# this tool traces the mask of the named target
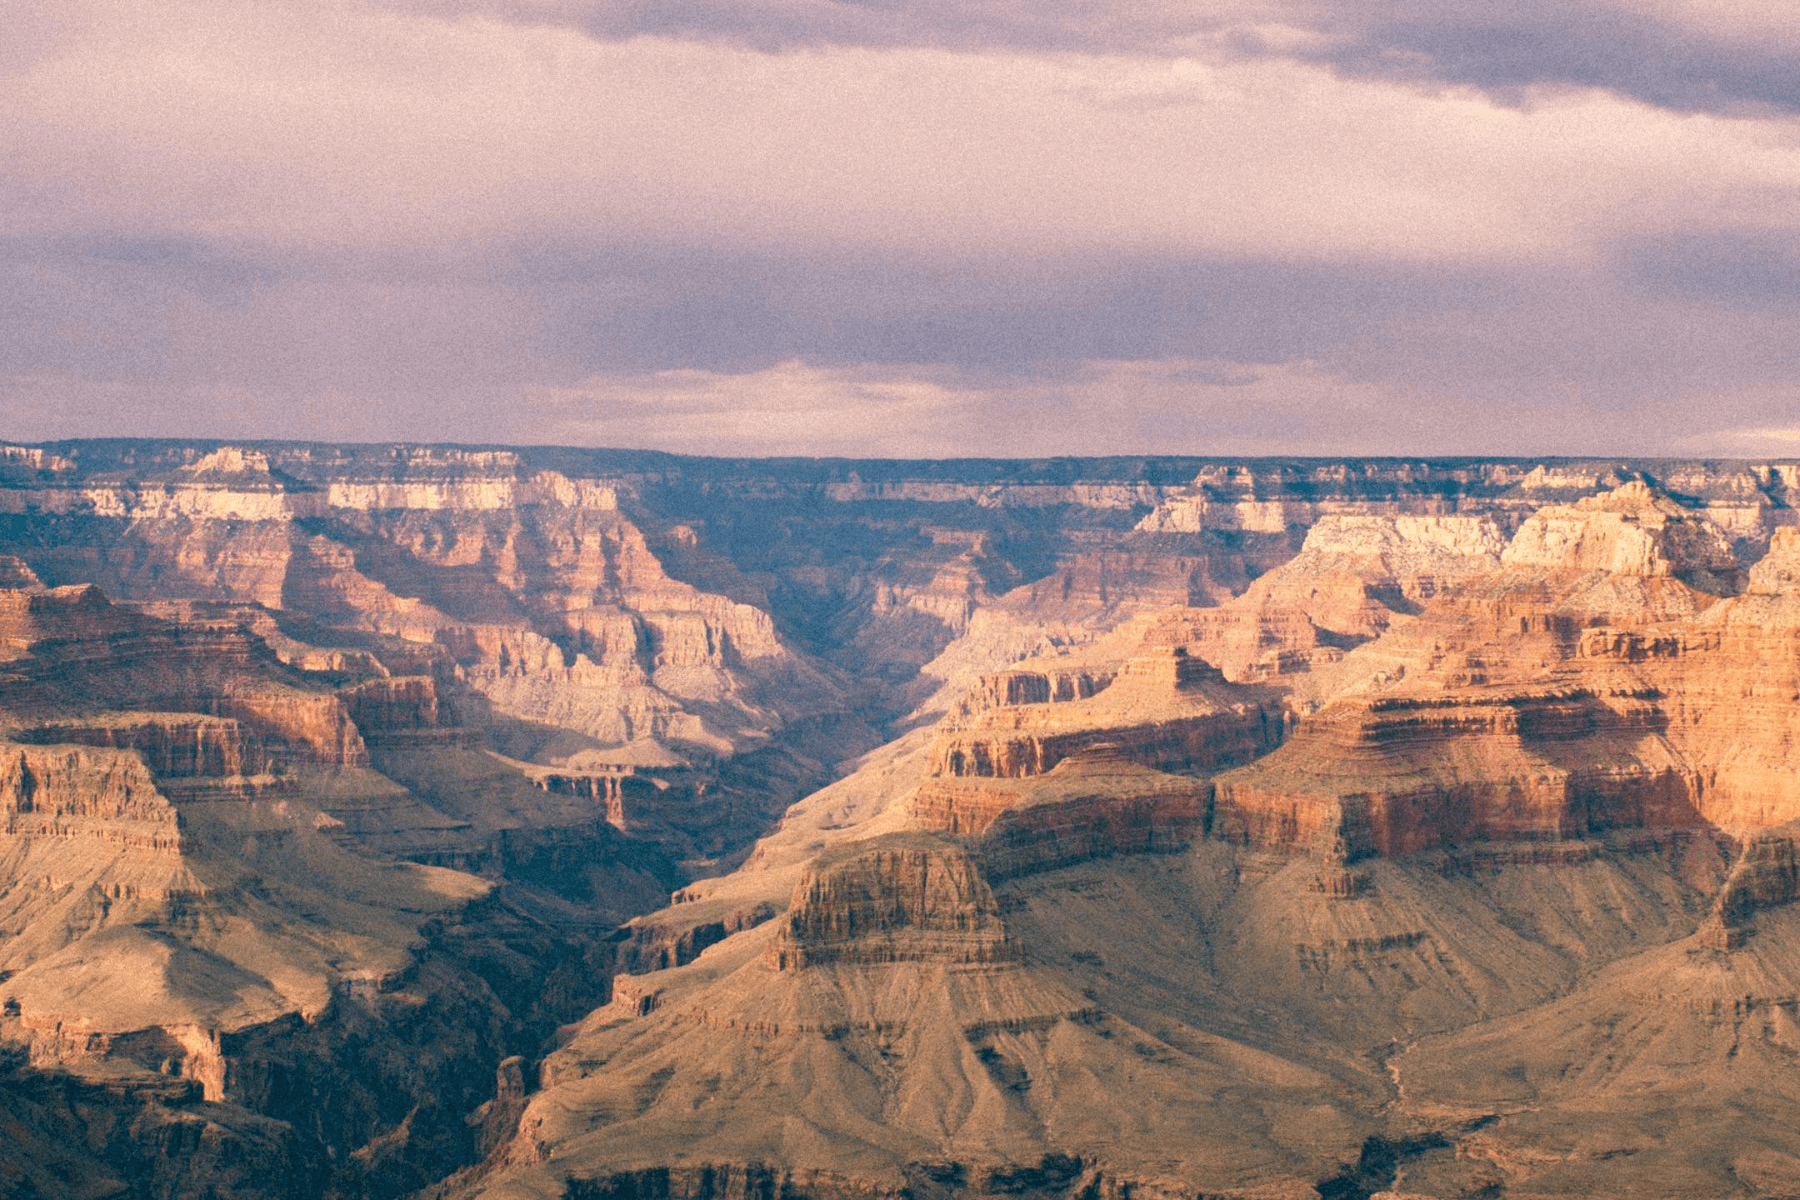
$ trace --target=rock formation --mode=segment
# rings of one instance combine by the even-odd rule
[[[1354,854],[1400,855],[1467,841],[1570,840],[1596,831],[1778,823],[1797,816],[1773,796],[1798,792],[1784,770],[1767,761],[1749,765],[1785,721],[1773,712],[1760,722],[1719,702],[1725,690],[1755,695],[1756,681],[1789,657],[1778,650],[1795,629],[1770,607],[1766,593],[1716,600],[1712,593],[1741,575],[1721,530],[1636,481],[1573,506],[1551,506],[1524,522],[1493,573],[1472,579],[1405,628],[1348,657],[1335,671],[1346,681],[1367,661],[1380,669],[1310,718],[1281,752],[1218,781],[1219,829],[1262,846],[1298,845],[1327,825],[1342,828]],[[1793,543],[1778,538],[1761,578],[1774,581]],[[1719,627],[1739,630],[1728,648]],[[1730,721],[1729,739],[1713,723]]]
[[[991,891],[966,851],[924,838],[891,836],[870,844],[852,843],[822,857],[802,878],[769,957],[780,970],[797,970],[830,963],[875,964],[910,961],[976,964],[1002,962],[1013,956]]]
[[[1800,467],[1776,463],[1062,460],[1040,463],[724,462],[628,452],[101,442],[0,449],[0,1188],[29,1194],[194,1196],[930,1196],[1784,1195],[1800,1188],[1782,1020],[1797,989],[1800,788],[1788,751],[1800,729]]]

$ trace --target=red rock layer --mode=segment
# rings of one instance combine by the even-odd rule
[[[1067,702],[1092,697],[1112,682],[1115,672],[1094,667],[1072,667],[1063,671],[1047,665],[1041,667],[1017,668],[984,676],[962,701],[961,711],[966,715],[994,708]]]
[[[0,589],[0,650],[10,650],[15,657],[45,643],[114,636],[140,627],[142,623],[130,614],[112,607],[100,589],[89,584],[51,589],[17,588]]]
[[[1800,735],[1800,602],[1786,582],[1800,556],[1800,537],[1779,536],[1742,595],[1720,600],[1710,593],[1738,575],[1720,530],[1639,483],[1576,505],[1550,507],[1525,522],[1498,571],[1468,584],[1365,652],[1386,665],[1381,675],[1303,723],[1282,751],[1219,778],[1215,830],[1243,841],[1281,849],[1342,835],[1353,854],[1397,855],[1470,840],[1555,840],[1613,828],[1765,827],[1800,818],[1800,779],[1785,749]]]
[[[1434,697],[1400,697],[1342,702],[1320,720],[1305,724],[1287,749],[1261,763],[1217,777],[1213,831],[1221,837],[1267,848],[1317,847],[1341,835],[1352,855],[1404,856],[1441,845],[1468,841],[1557,840],[1608,827],[1693,828],[1703,820],[1693,804],[1694,778],[1659,735],[1660,718],[1651,706],[1630,697],[1601,697],[1579,692],[1528,695],[1492,692]]]
[[[260,774],[268,769],[268,759],[260,744],[236,720],[190,714],[121,714],[103,721],[53,723],[20,731],[13,736],[23,742],[42,745],[67,744],[135,751],[159,778],[233,778]]]
[[[997,881],[1117,854],[1169,852],[1185,848],[1204,827],[1210,803],[1210,785],[1194,780],[1184,789],[1171,789],[1167,794],[1126,796],[1101,795],[1016,807],[996,816],[978,847],[978,859],[987,878]]]
[[[178,813],[161,792],[140,758],[135,754],[61,746],[0,746],[0,839],[94,839],[118,848],[175,856],[183,849]]]
[[[404,676],[370,679],[340,693],[349,717],[364,735],[375,735],[435,728],[439,723],[439,698],[434,680],[428,676]]]
[[[368,751],[354,722],[350,718],[343,703],[335,694],[304,692],[293,688],[235,692],[201,699],[199,706],[216,714],[238,719],[285,744],[290,753],[327,766],[368,766]]]

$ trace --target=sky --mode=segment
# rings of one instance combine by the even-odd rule
[[[0,439],[153,436],[616,446],[705,454],[909,457],[1155,454],[1800,456],[1800,6],[1788,0],[654,0],[0,0]]]

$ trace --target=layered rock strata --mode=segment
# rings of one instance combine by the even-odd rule
[[[316,1193],[398,1195],[471,1163],[457,1186],[504,1196],[704,1193],[1344,1196],[1388,1189],[1441,1194],[1782,1194],[1800,1157],[1776,1137],[1719,1161],[1596,1119],[1591,1147],[1563,1135],[1612,1103],[1683,1129],[1711,1119],[1639,1062],[1786,1127],[1780,1047],[1794,878],[1792,736],[1800,543],[1789,531],[1800,473],[1782,464],[1146,462],[720,464],[628,453],[115,443],[0,451],[0,726],[7,824],[0,869],[0,1035],[34,1048],[41,1080],[122,1078],[226,1150],[194,1156],[223,1186],[253,1188],[229,1165],[280,1159]],[[95,1117],[86,1186],[161,1187]],[[1694,1071],[1707,1056],[1747,1063],[1744,1087]],[[82,1092],[88,1112],[150,1112],[136,1099]]]
[[[919,837],[892,837],[869,844],[852,844],[822,857],[803,877],[782,923],[781,936],[770,948],[771,962],[784,971],[831,963],[871,964],[913,961],[979,964],[1003,962],[1015,957],[991,891],[966,850]]]
[[[1104,742],[1146,766],[1208,769],[1251,758],[1278,744],[1285,730],[1279,707],[1226,691],[1217,672],[1180,648],[1127,661],[1109,687],[1088,698],[1058,703],[1024,704],[988,709],[944,732],[934,750],[933,773],[940,776],[1014,778],[1043,774],[1069,756]]]
[[[1044,775],[1021,779],[927,779],[911,804],[915,822],[924,828],[967,839],[988,878],[999,880],[1116,854],[1165,853],[1184,848],[1205,830],[1212,808],[1212,788],[1209,779],[1165,774],[1136,764],[1121,747],[1103,745],[1063,761]]]
[[[1791,820],[1773,795],[1800,790],[1774,763],[1749,766],[1763,740],[1785,726],[1786,716],[1719,702],[1721,692],[1759,693],[1757,680],[1792,657],[1779,651],[1796,628],[1756,595],[1718,600],[1710,592],[1741,576],[1723,534],[1712,523],[1636,482],[1576,505],[1548,507],[1522,524],[1498,571],[1473,579],[1404,628],[1352,656],[1337,670],[1349,679],[1360,658],[1378,670],[1303,724],[1283,751],[1218,780],[1218,829],[1263,847],[1298,846],[1342,834],[1355,854],[1397,855],[1468,841],[1578,838],[1608,828],[1682,828]],[[1773,579],[1791,552],[1791,535],[1778,541],[1760,578]],[[1758,779],[1757,800],[1746,797],[1746,778]],[[1738,630],[1729,648],[1717,630]]]

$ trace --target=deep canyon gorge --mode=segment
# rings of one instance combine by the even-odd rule
[[[0,1197],[190,1200],[428,1197],[524,1200],[937,1200],[988,1195],[1096,1200],[1800,1196],[1800,465],[1768,461],[1397,459],[738,460],[576,449],[83,440],[0,450]]]

